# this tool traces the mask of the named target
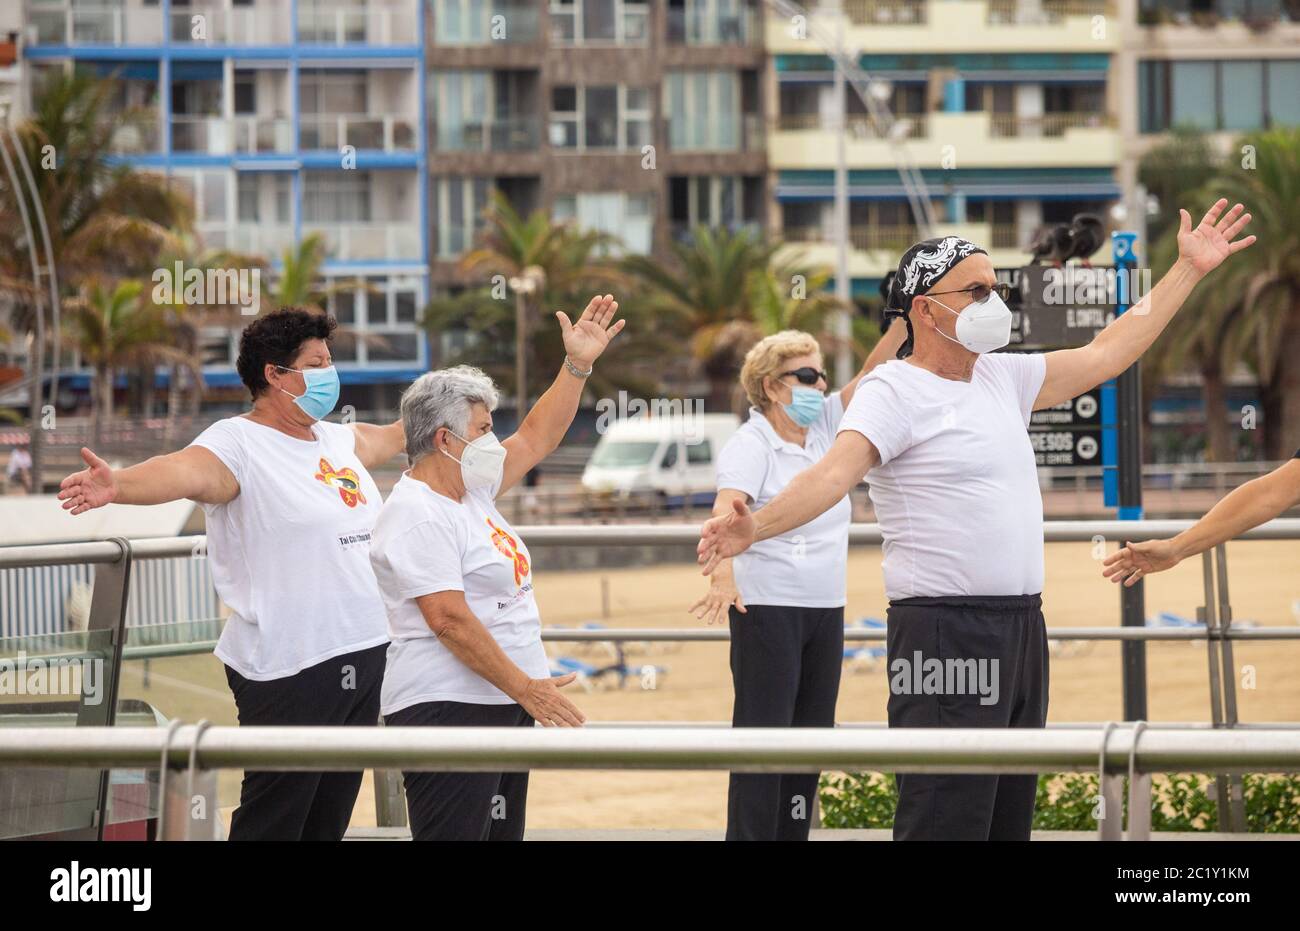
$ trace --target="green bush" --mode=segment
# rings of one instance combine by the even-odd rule
[[[822,775],[819,793],[822,826],[829,828],[891,828],[897,801],[896,779],[881,773],[844,774],[828,773]],[[1211,797],[1213,778],[1197,774],[1166,774],[1153,776],[1152,830],[1166,832],[1218,831],[1217,805]],[[1040,774],[1033,827],[1037,830],[1095,831],[1098,827],[1094,816],[1098,797],[1098,781],[1095,773]],[[1242,778],[1248,831],[1254,833],[1300,833],[1300,777],[1293,775],[1247,775]],[[1127,806],[1127,778],[1123,803]]]

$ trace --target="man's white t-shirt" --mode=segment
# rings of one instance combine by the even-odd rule
[[[848,529],[851,518],[851,504],[847,495],[832,507],[801,527],[756,543],[732,561],[737,588],[745,604],[830,608],[845,606]],[[716,488],[743,491],[753,502],[752,507],[760,508],[781,492],[797,474],[816,463],[829,449],[845,411],[839,391],[832,392],[825,400],[820,417],[810,425],[803,446],[782,439],[759,409],[751,407],[749,418],[731,437],[718,456]]]
[[[916,596],[1005,595],[1039,594],[1043,587],[1043,513],[1034,455],[1027,430],[1034,401],[1045,379],[1046,363],[1042,354],[995,353],[978,356],[970,382],[944,378],[909,362],[894,359],[876,368],[860,382],[839,429],[864,434],[879,451],[881,463],[867,473],[870,495],[882,531],[886,596],[892,600]]]
[[[203,505],[207,526],[207,555],[219,597],[232,610],[214,654],[247,679],[268,680],[289,676],[329,658],[386,643],[383,605],[369,560],[370,537],[382,503],[378,487],[355,454],[355,435],[349,426],[320,421],[311,427],[315,440],[302,440],[239,415],[213,423],[192,442],[213,452],[231,471],[241,487],[238,496],[224,505]]]
[[[386,715],[420,702],[451,701],[475,704],[510,704],[514,700],[465,666],[433,633],[414,599],[443,591],[462,591],[469,608],[512,661],[531,678],[548,678],[550,666],[541,641],[541,619],[534,595],[530,554],[525,544],[493,505],[497,486],[467,492],[460,503],[437,492],[423,482],[405,473],[391,492],[377,521],[371,559],[386,607],[391,638],[381,696],[381,712]]]

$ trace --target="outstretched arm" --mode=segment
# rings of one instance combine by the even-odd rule
[[[1035,410],[1051,407],[1071,399],[1128,369],[1150,346],[1170,322],[1198,282],[1230,255],[1249,247],[1257,238],[1252,235],[1233,241],[1252,218],[1239,203],[1219,219],[1228,202],[1221,198],[1209,209],[1194,230],[1187,210],[1180,210],[1179,256],[1169,271],[1146,296],[1109,325],[1086,346],[1046,353],[1046,377],[1034,404]]]
[[[173,453],[154,457],[134,466],[115,470],[86,447],[80,452],[88,468],[64,478],[57,496],[63,503],[62,508],[77,515],[110,503],[149,505],[184,499],[207,504],[224,504],[234,499],[240,491],[236,478],[214,453],[202,446],[190,446]]]
[[[1128,543],[1104,561],[1103,576],[1130,586],[1143,577],[1172,567],[1188,557],[1195,555],[1236,537],[1245,531],[1276,517],[1291,507],[1300,504],[1300,458],[1290,461],[1272,472],[1243,484],[1232,491],[1191,527],[1169,540]]]
[[[356,454],[365,468],[371,470],[386,463],[405,449],[405,438],[402,422],[398,420],[390,424],[382,425],[363,423],[354,423],[350,425],[354,433]]]
[[[503,442],[507,455],[499,495],[515,484],[543,459],[558,447],[574,418],[586,381],[571,372],[567,366],[562,366],[553,383],[528,413],[515,433]],[[569,361],[581,371],[589,371],[612,339],[624,328],[625,320],[614,321],[618,306],[612,295],[594,296],[576,322],[571,323],[566,313],[557,312],[556,317],[561,327],[565,350]]]
[[[733,499],[731,513],[712,518],[703,525],[697,550],[704,574],[710,574],[721,560],[738,554],[757,541],[776,536],[803,525],[826,511],[847,494],[879,460],[878,450],[864,435],[853,430],[839,432],[830,449],[822,459],[800,473],[766,506],[753,513],[740,499]]]

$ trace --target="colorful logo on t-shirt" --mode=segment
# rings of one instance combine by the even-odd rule
[[[526,553],[521,551],[514,537],[507,532],[497,527],[490,518],[485,518],[486,522],[492,529],[492,543],[501,553],[513,562],[515,584],[520,585],[528,576],[530,572],[530,565]]]
[[[343,502],[350,508],[355,508],[358,503],[366,504],[367,502],[361,489],[358,473],[350,467],[339,470],[335,470],[328,460],[322,457],[319,463],[319,470],[314,479],[337,489]]]

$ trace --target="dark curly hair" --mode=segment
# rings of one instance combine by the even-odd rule
[[[327,314],[294,307],[286,307],[260,317],[242,331],[236,368],[241,379],[255,399],[270,386],[264,376],[266,364],[290,367],[306,341],[313,339],[331,340],[337,325],[335,319]]]

